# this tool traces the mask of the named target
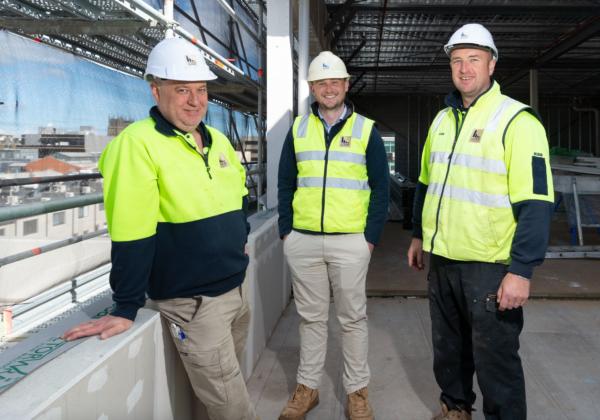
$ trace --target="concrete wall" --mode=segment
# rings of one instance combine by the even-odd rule
[[[116,337],[102,341],[97,338],[83,339],[81,343],[34,371],[0,396],[0,418],[48,420],[119,420],[123,419],[168,420],[206,419],[205,411],[193,395],[178,357],[157,312],[148,307],[140,311],[132,329]],[[251,218],[252,232],[249,238],[248,247],[251,260],[247,276],[250,303],[253,313],[245,356],[242,362],[242,372],[248,378],[289,300],[291,286],[288,273],[283,261],[282,245],[278,235],[276,214],[272,212],[255,215]],[[75,322],[67,319],[62,321],[65,330]]]

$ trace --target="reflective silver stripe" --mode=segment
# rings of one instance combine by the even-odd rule
[[[448,108],[445,108],[445,109],[439,112],[437,116],[434,120],[431,127],[432,127],[432,132],[435,132],[438,128],[442,120],[445,116],[447,112]]]
[[[330,160],[347,162],[361,164],[366,166],[366,156],[362,154],[352,153],[348,152],[334,151],[330,151],[328,158]]]
[[[366,156],[361,154],[346,152],[334,151],[330,151],[328,156],[328,160],[333,161],[338,161],[354,163],[366,165]],[[303,152],[296,152],[296,158],[297,162],[307,161],[314,160],[324,160],[325,156],[325,151],[305,151]]]
[[[444,196],[459,200],[468,202],[488,207],[499,208],[510,208],[511,204],[508,195],[494,194],[486,193],[467,189],[449,185],[446,185],[444,189]],[[433,183],[428,185],[427,192],[429,194],[441,196],[442,188],[442,184],[437,183]]]
[[[352,137],[355,138],[360,139],[362,135],[363,128],[366,118],[359,114],[356,114],[356,116],[354,124],[352,130]]]
[[[297,152],[296,154],[296,158],[297,162],[307,161],[312,160],[324,160],[325,156],[325,151],[306,151],[302,152]]]
[[[298,138],[302,138],[306,137],[307,129],[308,124],[309,114],[304,114],[301,118],[300,122],[298,126],[297,135]]]
[[[331,188],[339,188],[353,190],[370,190],[367,179],[363,181],[341,178],[327,178],[326,187]],[[307,187],[323,187],[323,178],[319,177],[298,177],[298,188]]]
[[[519,102],[511,98],[505,98],[501,104],[497,107],[496,111],[489,121],[486,127],[486,131],[494,131],[497,127],[501,117],[505,110],[512,105]]]
[[[481,157],[464,154],[454,153],[451,165],[457,165],[480,170],[486,172],[500,174],[506,174],[507,170],[504,162],[498,160],[488,159]],[[443,163],[448,163],[450,152],[433,152],[430,156],[430,162]]]
[[[430,155],[430,163],[448,163],[449,158],[450,154],[449,152],[432,152]]]

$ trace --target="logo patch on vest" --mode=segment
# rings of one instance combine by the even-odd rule
[[[480,143],[482,134],[484,130],[482,129],[475,129],[469,141],[473,143]]]
[[[219,163],[221,168],[225,168],[229,166],[229,164],[224,154],[222,152],[219,157]]]
[[[351,145],[351,136],[342,136],[340,140],[339,146],[342,147],[350,147]]]

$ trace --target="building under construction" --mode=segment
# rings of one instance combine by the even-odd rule
[[[384,141],[390,172],[390,204],[382,239],[373,252],[367,278],[370,380],[370,401],[378,420],[431,418],[439,409],[439,391],[432,369],[433,357],[426,271],[410,270],[406,257],[411,238],[413,201],[429,127],[454,88],[444,44],[459,27],[470,22],[482,23],[492,33],[499,53],[494,75],[504,94],[531,106],[541,120],[548,138],[555,195],[549,246],[544,264],[535,270],[519,349],[526,380],[529,419],[596,419],[600,417],[600,143],[600,2],[596,0],[433,0],[421,2],[399,0],[0,0],[0,419],[205,419],[208,414],[195,396],[159,313],[150,305],[140,310],[131,330],[107,340],[92,338],[66,342],[59,336],[72,325],[110,313],[112,303],[109,282],[111,253],[98,160],[106,145],[132,122],[146,117],[154,102],[143,76],[149,52],[162,38],[181,37],[196,46],[218,78],[208,84],[209,104],[205,122],[226,134],[246,170],[251,214],[247,273],[252,319],[241,367],[259,418],[276,419],[294,389],[299,358],[298,317],[278,229],[278,166],[284,140],[296,116],[307,114],[312,99],[306,77],[310,61],[322,51],[332,51],[343,60],[351,77],[347,96],[357,112],[373,120]],[[341,330],[331,304],[327,355],[319,405],[308,414],[309,419],[345,419]],[[483,419],[481,391],[476,387],[474,419]]]

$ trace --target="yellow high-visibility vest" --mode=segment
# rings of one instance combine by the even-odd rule
[[[313,113],[297,117],[293,126],[294,147],[298,170],[297,187],[293,200],[293,229],[327,233],[353,233],[364,232],[371,190],[368,184],[368,177],[366,165],[366,150],[374,122],[364,116],[354,113],[346,120],[343,127],[332,140],[328,149],[326,145],[323,123]]]
[[[511,202],[531,199],[553,201],[552,179],[548,164],[549,155],[547,139],[542,127],[535,133],[523,133],[522,141],[515,140],[511,146],[531,155],[532,166],[513,169],[510,174],[522,183],[531,183],[533,166],[542,164],[547,191],[535,191],[534,187],[520,188],[518,196],[512,190],[508,177],[510,160],[503,143],[505,133],[510,123],[516,116],[534,119],[536,124],[542,124],[528,112],[521,112],[531,108],[502,94],[498,85],[495,81],[493,86],[476,101],[464,114],[449,107],[440,111],[431,125],[422,157],[422,167],[419,180],[428,186],[422,215],[423,249],[453,260],[508,263],[516,225]]]

